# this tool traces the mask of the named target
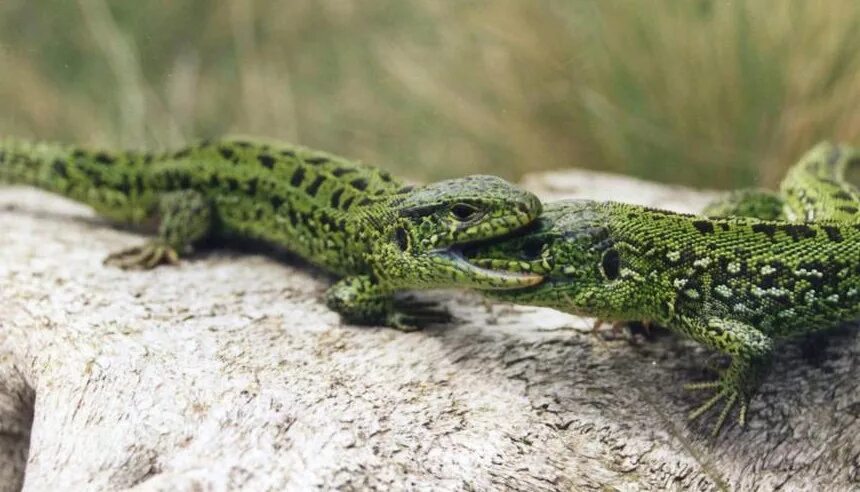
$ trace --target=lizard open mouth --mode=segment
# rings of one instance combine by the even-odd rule
[[[432,251],[434,257],[451,265],[462,275],[466,277],[466,283],[471,283],[471,287],[490,290],[516,289],[533,286],[543,281],[544,277],[536,273],[503,271],[486,268],[475,264],[467,259],[462,251],[469,245],[456,245],[443,249]]]

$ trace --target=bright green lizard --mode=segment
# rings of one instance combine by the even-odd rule
[[[394,303],[395,290],[455,287],[501,289],[533,285],[542,279],[536,273],[492,272],[465,261],[460,253],[463,245],[507,234],[531,223],[542,212],[538,198],[494,176],[474,176],[409,187],[385,171],[303,147],[274,142],[233,138],[191,146],[171,153],[93,151],[74,147],[9,139],[0,142],[0,182],[28,184],[63,195],[92,206],[100,215],[125,224],[158,224],[158,238],[141,246],[110,255],[106,261],[124,268],[151,268],[163,263],[175,263],[196,244],[208,239],[243,238],[261,240],[282,247],[343,278],[327,291],[326,302],[349,322],[361,324],[383,324],[404,329],[445,318],[445,314],[423,303]]]
[[[860,317],[860,226],[857,190],[842,178],[849,163],[860,163],[853,149],[822,144],[805,155],[786,177],[779,195],[761,192],[734,194],[727,202],[711,207],[710,212],[758,214],[772,218],[790,215],[809,222],[741,217],[709,217],[683,214],[619,203],[578,200],[549,203],[535,226],[523,234],[470,249],[466,254],[477,266],[545,275],[542,285],[489,294],[493,297],[515,303],[540,305],[606,320],[651,320],[732,357],[731,365],[716,380],[688,385],[688,389],[713,391],[713,395],[689,414],[694,420],[724,400],[712,433],[718,433],[732,409],[739,406],[739,424],[745,423],[748,405],[769,369],[776,339],[815,332]]]

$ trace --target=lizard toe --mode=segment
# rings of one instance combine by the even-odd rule
[[[152,242],[141,246],[129,248],[109,255],[105,259],[103,263],[107,265],[118,267],[125,270],[149,270],[163,264],[177,265],[179,261],[179,256],[175,249],[162,243],[156,242]]]

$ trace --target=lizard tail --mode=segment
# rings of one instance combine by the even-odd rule
[[[66,145],[8,138],[0,140],[0,183],[21,184],[33,186],[83,202],[92,202],[97,195],[127,194],[132,181],[139,173],[131,172],[148,159],[144,153],[128,152],[112,153],[93,151]]]
[[[40,144],[14,139],[3,139],[0,143],[0,182],[14,184],[25,184],[55,191],[58,184],[57,178],[61,176],[59,163],[56,170],[52,168],[52,161],[59,159],[64,165],[67,160],[64,152],[54,146]]]

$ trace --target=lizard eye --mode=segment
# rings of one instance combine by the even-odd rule
[[[450,210],[451,215],[457,219],[461,221],[467,221],[472,219],[476,217],[480,212],[478,208],[472,205],[464,203],[459,203],[452,206]]]
[[[607,280],[613,280],[619,277],[620,273],[620,256],[617,250],[613,248],[609,248],[603,254],[601,260],[601,268],[604,275]]]

